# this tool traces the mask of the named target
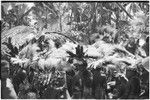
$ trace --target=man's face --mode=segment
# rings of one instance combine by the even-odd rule
[[[83,68],[82,63],[83,62],[78,59],[73,59],[73,64],[77,70],[81,70]]]
[[[9,69],[6,64],[1,70],[1,76],[3,79],[8,78],[9,74]]]

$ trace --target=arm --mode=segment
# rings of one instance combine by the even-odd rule
[[[5,88],[4,86],[3,88],[1,92],[2,92],[2,99],[18,99],[18,97],[15,91],[12,83],[10,79],[6,79],[6,83],[4,82],[2,82],[2,84],[6,84]]]

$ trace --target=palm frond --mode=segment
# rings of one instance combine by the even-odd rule
[[[142,61],[142,64],[145,69],[149,72],[149,57],[146,57],[148,58],[144,58]]]
[[[73,42],[73,43],[77,43],[78,42],[72,39],[72,38],[68,36],[64,33],[58,32],[47,32],[45,33],[46,35],[47,36],[53,40],[54,39],[59,39],[65,41],[66,38]],[[51,38],[52,37],[54,38]],[[64,37],[65,37],[65,38],[64,39]]]
[[[144,34],[149,31],[147,30],[149,27],[148,23],[149,25],[149,19],[148,15],[147,15],[142,11],[140,11],[136,13],[135,14],[134,18],[130,21],[131,29],[131,31],[132,29],[134,34],[132,34],[134,38],[135,37],[139,36],[144,33]]]
[[[22,45],[26,42],[28,35],[33,34],[35,34],[32,28],[31,28],[27,26],[19,26],[15,27],[9,30],[2,32],[1,39],[2,44],[3,42],[7,42],[8,38],[11,37],[12,39],[12,45],[19,47],[19,45]]]
[[[1,59],[5,58],[4,59],[6,58],[4,57],[8,58],[6,57],[10,57],[12,56],[8,53],[12,51],[5,45],[1,44]]]
[[[72,57],[76,57],[76,55],[70,51],[66,51],[66,53],[67,53]]]

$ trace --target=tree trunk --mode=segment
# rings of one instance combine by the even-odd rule
[[[120,28],[119,27],[119,11],[120,13],[119,9],[115,12],[116,18],[116,29]]]
[[[61,19],[63,14],[60,13],[60,11],[63,9],[60,9],[61,4],[59,3],[59,24],[60,32],[62,32],[62,19]]]
[[[96,7],[95,3],[92,3],[91,6],[91,16],[89,20],[88,27],[88,28],[87,32],[88,30],[87,34],[89,38],[89,44],[91,44],[91,42],[90,37],[92,33],[95,33],[96,29]]]
[[[59,21],[60,32],[62,32],[62,22],[61,18],[62,16],[60,14],[59,18],[60,16]]]
[[[96,4],[94,4],[93,7],[92,11],[94,12],[92,13],[93,17],[91,21],[91,34],[94,33],[96,33],[97,22],[96,21]]]

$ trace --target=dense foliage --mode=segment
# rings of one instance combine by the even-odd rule
[[[106,85],[111,84],[113,74],[110,72],[115,69],[118,75],[124,76],[126,81],[130,79],[125,75],[127,69],[136,70],[143,75],[144,71],[141,71],[143,67],[147,73],[149,73],[147,60],[149,56],[149,6],[148,2],[74,2],[46,2],[14,3],[2,2],[1,8],[2,6],[1,39],[1,58],[6,60],[11,64],[10,76],[15,83],[20,85],[14,85],[19,98],[26,98],[28,91],[37,93],[37,98],[47,99],[45,98],[70,98],[69,94],[73,98],[71,89],[67,85],[73,84],[75,91],[79,89],[75,85],[74,81],[82,80],[82,85],[86,86],[87,91],[81,91],[81,97],[86,98],[88,89],[87,87],[91,88],[92,84],[91,80],[100,79],[105,80],[103,73],[101,77],[98,77],[97,68],[104,68],[106,71],[107,82],[101,83],[102,87],[106,87]],[[100,91],[101,94],[98,98],[111,98],[111,96],[103,97],[109,91],[103,90],[94,90],[96,91]],[[26,78],[18,83],[18,80],[23,79],[20,74],[23,69],[27,72]],[[121,98],[119,97],[115,97],[121,94],[115,92],[116,86],[112,93],[114,98]],[[69,70],[75,69],[75,74]],[[65,97],[58,97],[63,95],[66,94]],[[143,83],[142,77],[141,75],[140,79]],[[54,94],[46,94],[52,92]],[[81,85],[81,90],[84,88]],[[92,73],[92,79],[90,73]],[[71,78],[73,78],[73,83],[71,79]]]
[[[66,35],[75,40],[83,42],[88,44],[92,42],[92,41],[89,37],[96,33],[103,34],[105,29],[107,30],[105,35],[110,33],[111,35],[116,33],[121,34],[125,33],[126,34],[133,36],[133,34],[142,34],[147,33],[149,28],[148,23],[149,17],[149,11],[148,7],[149,7],[148,3],[142,2],[136,2],[113,3],[115,2],[109,3],[94,2],[92,3],[87,2],[79,3],[74,3],[68,2],[68,3],[40,2],[33,2],[29,3],[2,3],[2,31],[4,30],[8,30],[11,28],[22,25],[29,26],[35,28],[35,32],[41,34],[47,32],[61,32],[65,35]],[[55,36],[53,33],[51,36]],[[58,36],[56,35],[56,37],[60,37]]]

